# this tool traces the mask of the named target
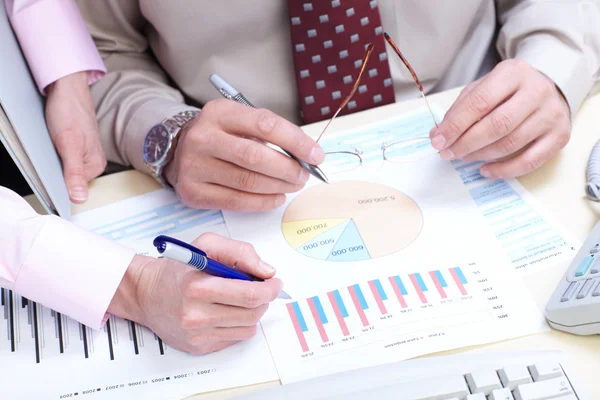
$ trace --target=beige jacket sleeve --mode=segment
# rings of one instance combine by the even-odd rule
[[[146,168],[143,162],[143,142],[147,132],[155,124],[182,111],[195,108],[185,105],[182,93],[170,86],[166,74],[150,54],[148,42],[143,32],[146,21],[140,13],[138,1],[125,1],[113,0],[91,1],[79,0],[78,4],[86,20],[88,28],[104,61],[108,71],[104,78],[92,87],[92,95],[94,99],[103,145],[109,160],[124,165],[132,165],[137,169],[146,172]]]
[[[590,89],[598,80],[600,63],[600,0],[497,0],[498,11],[501,27],[497,43],[497,49],[503,59],[512,58],[523,60],[552,79],[564,94],[573,114],[577,111]]]

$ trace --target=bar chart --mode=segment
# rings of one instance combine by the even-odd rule
[[[441,328],[454,321],[458,323],[468,323],[469,318],[473,318],[477,321],[496,318],[500,315],[496,310],[502,310],[499,297],[493,295],[493,289],[475,264],[470,264],[465,267],[442,268],[402,275],[395,275],[379,278],[333,290],[326,293],[286,304],[287,313],[299,345],[298,350],[304,354],[313,354],[332,347],[336,344],[358,343],[357,339],[401,324],[406,327],[413,323],[423,325],[423,321],[429,321],[426,325],[431,329],[439,320]]]

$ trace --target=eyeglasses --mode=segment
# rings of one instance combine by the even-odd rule
[[[438,150],[434,149],[428,136],[420,136],[396,141],[390,143],[383,143],[381,147],[382,153],[382,162],[388,161],[395,163],[412,163],[434,155],[439,153]],[[363,165],[363,154],[361,150],[354,148],[353,151],[334,151],[325,153],[325,161],[319,166],[326,174],[344,172],[348,171]],[[357,90],[369,59],[374,48],[373,44],[369,43],[366,48],[361,67],[356,80],[349,94],[341,103],[339,107],[333,116],[328,122],[318,138],[318,143],[333,121],[352,98]],[[426,104],[435,126],[437,127],[437,122],[425,95],[423,87],[411,65],[388,34],[384,31],[384,37],[409,71],[419,90]]]

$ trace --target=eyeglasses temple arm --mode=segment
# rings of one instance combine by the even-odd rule
[[[384,32],[384,36],[386,40],[400,58],[409,71],[419,90],[422,96],[426,103],[433,120],[436,127],[438,127],[437,122],[431,108],[429,103],[425,95],[423,86],[418,78],[416,73],[408,61],[403,55],[395,43],[391,38],[387,32]]]

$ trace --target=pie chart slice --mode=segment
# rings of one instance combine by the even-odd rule
[[[383,185],[367,182],[345,181],[331,184],[311,187],[299,195],[288,205],[282,220],[282,232],[287,242],[297,251],[305,256],[324,261],[341,262],[349,262],[366,260],[392,254],[410,245],[419,235],[423,226],[423,218],[421,210],[413,200],[398,190]]]

